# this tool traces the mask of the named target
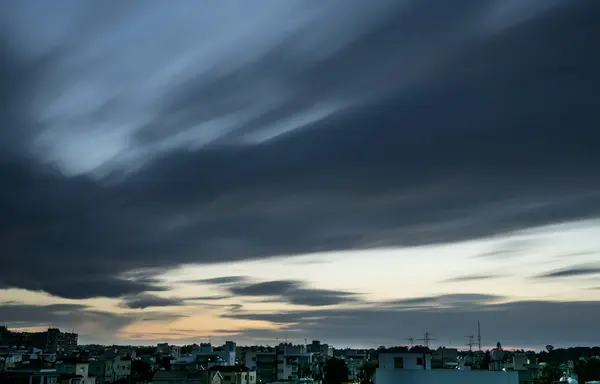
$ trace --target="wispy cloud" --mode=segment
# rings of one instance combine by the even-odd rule
[[[478,275],[467,275],[454,277],[443,280],[443,282],[450,283],[468,282],[472,281],[476,281],[492,279],[498,278],[503,276],[504,275],[496,274],[482,274]]]
[[[538,275],[537,278],[547,279],[552,278],[558,278],[577,277],[600,274],[600,267],[592,266],[578,266],[574,267],[566,268],[552,271]]]

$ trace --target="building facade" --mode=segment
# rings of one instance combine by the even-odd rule
[[[32,348],[37,348],[45,352],[61,355],[68,355],[73,353],[77,347],[78,339],[78,334],[61,332],[58,328],[50,328],[46,331],[42,332],[18,332],[12,331],[4,326],[0,326],[0,345],[5,345],[13,347]]]
[[[127,379],[131,374],[131,359],[122,357],[118,355],[113,357],[106,357],[95,360],[89,360],[89,376],[96,378],[96,384],[103,384],[110,383],[122,379]]]
[[[374,380],[376,384],[395,384],[399,383],[426,384],[434,383],[459,384],[519,384],[519,376],[517,372],[492,371],[480,370],[440,369],[431,369],[431,354],[409,353],[382,353],[379,357],[379,368],[377,368]]]

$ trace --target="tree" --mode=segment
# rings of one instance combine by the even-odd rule
[[[366,361],[361,368],[361,383],[372,383],[372,379],[375,373],[378,363],[375,361]]]
[[[483,370],[489,370],[489,368],[491,361],[491,354],[489,350],[488,349],[485,353],[483,360],[480,366],[480,369]]]
[[[166,370],[170,370],[171,366],[171,364],[170,363],[172,358],[169,356],[163,356],[159,362],[159,366],[160,368],[164,368]]]
[[[579,382],[583,382],[594,381],[600,380],[600,360],[594,359],[590,359],[585,362],[578,362],[575,368],[575,372],[577,373],[579,378]]]
[[[344,360],[336,358],[331,358],[326,362],[325,371],[324,384],[339,384],[343,383],[348,382],[349,378],[349,370]]]
[[[137,381],[151,381],[153,376],[152,368],[150,364],[140,360],[133,360],[131,367],[132,377]]]
[[[558,381],[562,377],[562,373],[559,364],[555,363],[547,363],[540,374],[539,379],[540,384],[551,384]]]
[[[550,353],[554,350],[554,346],[550,345],[546,345],[546,347],[545,347],[548,353]]]

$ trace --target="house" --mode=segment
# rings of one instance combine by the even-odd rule
[[[152,379],[152,384],[178,384],[182,383],[191,384],[222,384],[222,375],[218,372],[209,372],[203,369],[191,372],[186,370],[171,371],[161,370],[155,373]]]

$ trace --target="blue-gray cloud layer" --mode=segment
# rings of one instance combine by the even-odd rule
[[[491,300],[474,295],[424,298],[417,303],[444,301],[445,307],[414,307],[403,302],[396,307],[322,310],[317,313],[313,311],[274,312],[264,313],[240,312],[224,315],[229,318],[267,321],[277,323],[281,328],[278,334],[285,333],[289,339],[303,340],[308,334],[312,338],[326,341],[335,345],[345,345],[349,339],[357,346],[398,345],[405,344],[408,337],[420,338],[426,330],[436,339],[435,344],[466,348],[466,335],[476,334],[478,321],[480,321],[484,345],[492,347],[499,339],[505,346],[541,348],[549,343],[562,346],[583,345],[598,345],[600,339],[591,332],[594,328],[595,320],[600,314],[600,304],[596,302],[570,302],[520,301],[504,303],[495,303]],[[262,339],[272,338],[272,331],[250,330],[240,332],[238,337]]]
[[[34,2],[9,1],[2,4],[0,52],[0,259],[0,286],[43,291],[69,298],[133,295],[162,288],[154,280],[122,274],[140,268],[158,271],[185,263],[209,263],[329,250],[417,245],[473,239],[539,225],[599,216],[600,210],[600,130],[600,102],[598,98],[600,55],[592,38],[600,33],[600,3],[588,1],[529,3],[485,0],[444,3],[433,1],[330,2],[325,6],[295,2],[260,2],[255,6],[212,6],[203,16],[195,2],[131,4],[66,1],[50,9]]]

